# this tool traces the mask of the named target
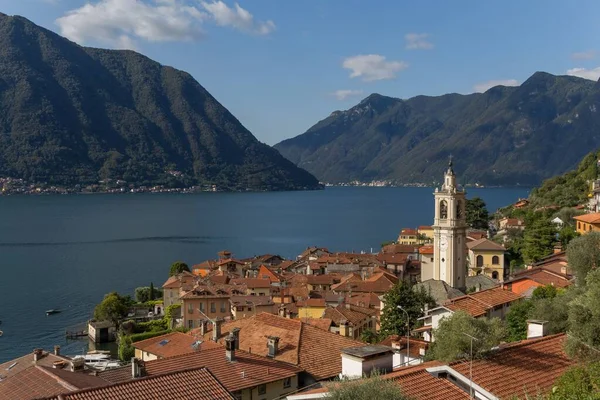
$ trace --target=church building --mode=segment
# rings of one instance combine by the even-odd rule
[[[436,188],[434,193],[435,201],[435,211],[433,229],[433,268],[422,269],[421,281],[425,281],[429,279],[440,280],[457,289],[466,289],[465,281],[467,274],[468,262],[467,245],[467,225],[465,215],[465,191],[459,189],[456,183],[456,176],[452,167],[451,160],[445,174],[442,188]]]

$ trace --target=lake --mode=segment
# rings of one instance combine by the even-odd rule
[[[433,224],[433,197],[431,188],[397,188],[337,187],[319,191],[259,193],[228,193],[38,196],[0,197],[0,324],[0,362],[28,353],[40,346],[50,351],[55,344],[61,345],[63,354],[78,354],[88,341],[65,341],[65,328],[87,321],[94,307],[109,290],[133,295],[134,288],[152,283],[159,288],[167,278],[170,264],[179,259],[191,265],[216,256],[217,251],[228,249],[240,258],[267,253],[293,258],[309,246],[322,246],[334,251],[378,251],[381,242],[396,239],[401,228]],[[528,195],[528,189],[519,188],[468,189],[468,197],[482,196],[491,212]],[[45,309],[60,308],[62,313],[46,317]]]

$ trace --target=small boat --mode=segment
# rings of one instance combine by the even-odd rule
[[[57,309],[49,309],[51,310],[47,310],[46,313],[47,316],[55,314],[62,312],[61,311]]]
[[[0,338],[3,334],[3,331],[0,330]]]

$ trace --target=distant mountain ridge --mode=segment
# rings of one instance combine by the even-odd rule
[[[280,153],[324,182],[335,183],[358,181],[386,180],[398,183],[430,183],[439,181],[449,156],[453,156],[455,167],[462,183],[478,183],[488,185],[537,185],[544,179],[574,168],[584,155],[600,147],[600,83],[570,76],[556,76],[542,72],[537,72],[519,86],[515,87],[496,86],[485,92],[467,95],[449,94],[434,97],[418,96],[405,100],[372,94],[347,111],[336,111],[301,135],[281,142],[274,146]]]
[[[117,51],[82,47],[21,17],[0,14],[0,176],[26,179],[30,181],[66,185],[94,183],[103,179],[119,179],[139,185],[154,185],[181,186],[213,184],[225,189],[246,189],[267,190],[317,188],[319,183],[311,174],[297,167],[272,148],[260,142],[230,113],[187,73],[162,65],[132,51]]]

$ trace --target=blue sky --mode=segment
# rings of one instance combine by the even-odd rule
[[[11,15],[18,14],[84,45],[113,48],[132,48],[160,62],[189,72],[245,125],[258,139],[271,145],[302,133],[335,110],[350,108],[372,92],[406,99],[419,94],[438,95],[450,92],[469,93],[482,90],[495,83],[513,85],[521,83],[537,70],[558,74],[572,74],[597,80],[600,75],[600,1],[510,0],[499,1],[307,0],[240,0],[236,2],[226,0],[0,0],[0,11]]]

